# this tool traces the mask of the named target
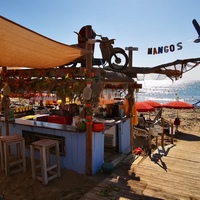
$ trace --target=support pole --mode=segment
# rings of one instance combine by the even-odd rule
[[[86,174],[88,175],[92,175],[92,150],[93,152],[92,145],[92,109],[90,104],[87,104],[86,107],[86,120],[87,118],[86,127]],[[92,56],[93,52],[92,48],[92,44],[88,42],[86,42],[86,50],[90,52],[87,54],[86,55],[86,77],[88,81],[91,79],[92,75]],[[86,38],[89,38],[92,34],[92,28],[89,24],[87,27],[86,25]]]
[[[9,134],[9,129],[8,114],[9,110],[10,102],[9,96],[6,94],[5,96],[3,93],[4,96],[2,100],[4,103],[3,102],[4,108],[5,122],[5,128],[6,136],[10,135]],[[6,73],[7,69],[7,67],[2,67],[3,74],[4,73]]]
[[[2,101],[4,101],[4,108],[5,122],[5,128],[6,136],[10,135],[9,134],[9,124],[8,119],[9,107],[9,103],[10,101],[8,96],[6,95],[4,96]]]
[[[133,60],[133,51],[138,51],[138,47],[125,47],[125,50],[128,50],[129,59],[129,63],[128,67],[134,67],[132,66]]]
[[[133,114],[134,98],[134,92],[132,84],[129,84],[128,89],[128,93],[131,95],[129,99],[128,100],[129,108],[130,124],[130,142],[131,152],[133,149]]]
[[[163,129],[163,131],[161,137],[161,146],[164,147],[164,120],[165,119],[161,118],[161,122]]]
[[[128,88],[128,93],[132,95],[131,96],[129,99],[129,104],[130,120],[130,142],[131,152],[133,149],[133,109],[132,109],[134,105],[135,102],[134,93],[133,85],[131,83]],[[133,59],[133,51],[138,51],[138,48],[136,47],[126,47],[125,50],[128,50],[129,59],[129,63],[128,67],[132,67]]]
[[[173,127],[174,129],[174,124],[172,122],[171,125],[171,134],[170,132],[171,136],[171,144],[173,144],[173,143],[174,138],[173,140],[174,136],[173,134],[174,132]]]

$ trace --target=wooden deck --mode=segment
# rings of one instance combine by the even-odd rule
[[[129,165],[128,162],[119,164],[121,165],[116,169],[105,179],[89,192],[83,196],[80,200],[108,199],[117,200],[154,200],[160,199],[169,200],[200,200],[200,133],[190,133],[192,134],[184,133],[179,133],[175,135],[175,140],[174,144],[167,144],[164,148],[160,147],[152,153],[150,157],[142,158],[141,156]],[[97,195],[97,192],[104,191],[112,181],[119,189],[119,191],[109,190],[113,196],[101,196]]]

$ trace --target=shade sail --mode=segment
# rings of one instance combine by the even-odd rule
[[[16,67],[45,68],[51,68],[64,65],[73,61],[84,55],[84,49],[78,48],[63,44],[41,35],[24,27],[9,20],[1,16],[0,17],[0,67]]]

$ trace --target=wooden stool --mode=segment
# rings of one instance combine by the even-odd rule
[[[5,163],[4,158],[4,152],[3,141],[8,139],[12,139],[17,137],[17,138],[22,136],[18,134],[17,134],[13,135],[5,136],[0,136],[0,149],[1,163],[1,167],[3,171],[4,169],[5,164],[3,163]]]
[[[47,182],[61,176],[60,162],[59,151],[59,143],[57,140],[47,139],[43,139],[32,143],[31,142],[30,148],[32,173],[32,177],[34,180],[36,179],[40,181],[45,185],[49,183]],[[39,150],[40,158],[40,164],[36,166],[35,159],[34,153],[36,148],[37,149]],[[55,164],[50,163],[50,149],[55,150],[55,153],[56,163],[54,162]],[[41,170],[38,172],[37,168]]]
[[[1,160],[1,166],[2,170],[5,170],[6,177],[7,175],[17,173],[22,171],[24,172],[26,171],[26,167],[25,148],[25,141],[23,137],[19,135],[10,135],[8,136],[1,136],[0,138],[0,142]]]

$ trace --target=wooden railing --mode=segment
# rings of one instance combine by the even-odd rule
[[[170,130],[171,140],[171,144],[173,144],[174,140],[174,133],[173,135],[174,130],[173,132],[174,124],[172,122],[164,118],[161,118],[162,128],[163,126],[163,131],[161,137],[161,145],[164,146],[164,141],[165,127],[165,123],[169,124]]]

